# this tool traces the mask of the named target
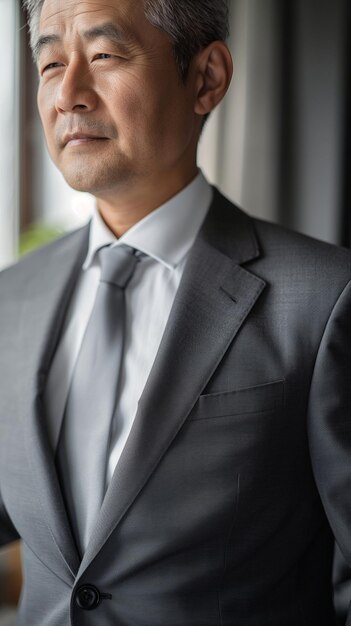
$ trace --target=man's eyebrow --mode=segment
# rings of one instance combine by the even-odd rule
[[[41,53],[42,49],[60,41],[61,41],[61,37],[59,35],[51,34],[49,35],[43,35],[39,37],[35,44],[33,48],[33,55],[36,62],[38,61],[40,53]]]
[[[126,29],[115,24],[111,22],[108,22],[103,24],[95,26],[88,30],[83,32],[83,38],[89,40],[93,40],[99,38],[106,38],[118,43],[130,43],[133,39],[130,33]]]
[[[82,33],[83,38],[89,41],[92,41],[99,38],[104,38],[120,44],[129,44],[133,39],[130,33],[123,28],[112,23],[108,22],[103,24],[95,26]],[[37,62],[41,52],[44,48],[60,42],[62,39],[60,35],[54,34],[46,34],[40,36],[34,46],[33,52],[34,58]]]

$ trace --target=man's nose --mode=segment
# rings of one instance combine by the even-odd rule
[[[55,104],[57,112],[62,113],[71,112],[76,109],[88,112],[93,111],[97,105],[97,95],[94,89],[92,77],[86,64],[81,63],[76,60],[69,63],[66,67],[60,84],[57,91]]]

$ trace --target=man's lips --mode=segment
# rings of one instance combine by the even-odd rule
[[[95,141],[107,140],[109,138],[105,137],[82,133],[74,133],[72,134],[68,134],[64,137],[63,142],[64,146],[77,146],[86,144],[91,143]]]

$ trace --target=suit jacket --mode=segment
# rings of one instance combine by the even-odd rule
[[[335,622],[331,585],[334,535],[347,561],[351,565],[351,395],[350,372],[351,320],[351,253],[247,216],[216,191],[212,206],[192,248],[162,341],[139,405],[133,428],[108,490],[88,548],[82,558],[77,552],[48,440],[42,403],[43,391],[68,304],[87,249],[88,225],[21,260],[0,275],[0,538],[3,543],[22,537],[24,578],[18,618],[18,626],[332,626]]]

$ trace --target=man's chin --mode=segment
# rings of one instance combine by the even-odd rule
[[[92,182],[84,181],[79,181],[79,182],[73,179],[73,180],[67,177],[64,177],[68,185],[75,191],[87,193],[94,194],[95,188],[96,187],[90,183]]]
[[[111,182],[106,180],[105,176],[94,176],[88,173],[80,172],[80,173],[72,175],[72,173],[67,174],[63,173],[64,178],[68,185],[73,189],[77,191],[82,192],[93,194],[100,192],[110,186]]]
[[[62,171],[62,175],[69,186],[76,191],[88,193],[95,195],[107,193],[113,189],[123,188],[127,183],[128,185],[133,177],[131,170],[116,168],[115,170],[111,171],[95,172],[83,170],[72,172]]]

